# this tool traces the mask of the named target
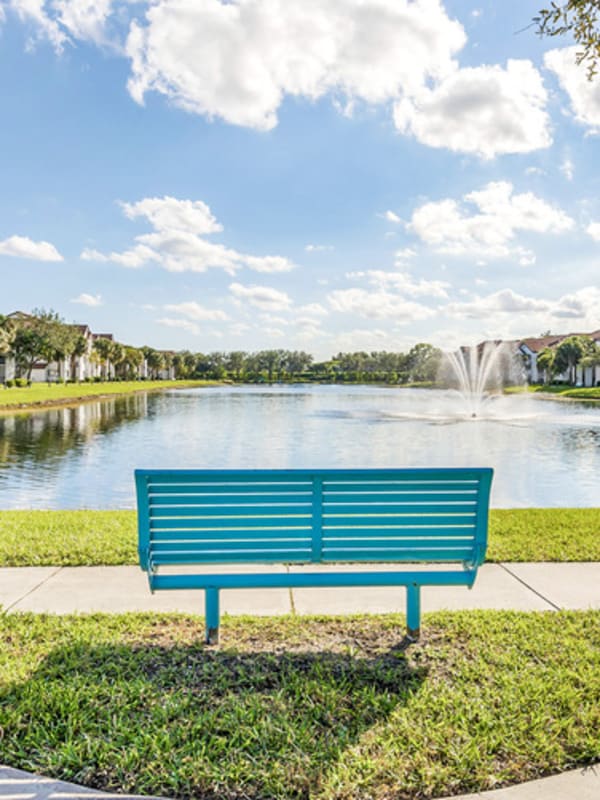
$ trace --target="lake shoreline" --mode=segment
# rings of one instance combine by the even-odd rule
[[[87,403],[131,396],[144,393],[153,394],[175,389],[176,390],[194,388],[209,388],[227,384],[216,380],[214,381],[164,381],[165,385],[157,386],[140,384],[139,388],[126,389],[121,391],[102,391],[81,395],[58,397],[45,400],[41,400],[19,403],[7,404],[0,402],[0,415],[18,414],[39,411],[44,411],[68,407],[74,408]]]

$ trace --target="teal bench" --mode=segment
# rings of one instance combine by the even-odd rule
[[[262,588],[406,586],[408,636],[416,640],[420,631],[420,587],[427,585],[472,585],[486,554],[489,496],[493,470],[488,468],[420,469],[222,470],[135,470],[137,500],[140,567],[147,572],[151,590],[203,589],[205,593],[207,643],[218,642],[220,589]],[[260,572],[259,564],[330,564],[343,562],[354,565],[349,571]],[[360,564],[402,564],[402,569],[361,571]],[[231,564],[257,564],[256,572],[240,574],[226,569]],[[207,574],[191,566],[223,565],[218,574]]]

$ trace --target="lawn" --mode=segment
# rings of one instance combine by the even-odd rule
[[[17,408],[58,405],[90,399],[101,396],[110,396],[145,391],[156,391],[176,388],[197,387],[215,385],[215,381],[159,380],[133,381],[68,384],[55,384],[37,383],[25,388],[0,389],[0,410],[10,410]]]
[[[80,511],[0,511],[0,566],[20,566],[59,565],[64,566],[136,564],[137,560],[136,516],[134,511]],[[600,508],[590,509],[537,509],[491,510],[488,561],[600,561]]]
[[[600,400],[600,387],[576,387],[564,385],[529,385],[525,387],[520,386],[510,387],[506,387],[504,391],[507,394],[518,394],[524,392],[553,395],[555,398],[562,399],[560,398],[587,400]]]
[[[206,648],[201,642],[201,620],[181,615],[57,616],[14,614],[0,616],[0,761],[5,764],[109,791],[155,794],[178,798],[222,798],[226,800],[294,800],[299,798],[402,800],[485,790],[594,763],[600,756],[600,612],[529,613],[488,611],[427,614],[422,641],[403,650],[400,637],[404,622],[400,615],[334,618],[225,618],[221,648]]]

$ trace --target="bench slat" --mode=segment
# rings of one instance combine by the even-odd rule
[[[371,477],[350,477],[345,480],[342,475],[330,480],[324,480],[324,492],[373,491],[410,491],[415,490],[446,491],[462,491],[477,490],[477,481],[469,480],[453,479],[449,476],[440,479],[424,480],[409,480],[405,478],[390,477],[382,480]]]
[[[237,494],[203,494],[199,495],[194,493],[182,494],[183,493],[164,495],[156,494],[150,495],[150,502],[153,507],[164,506],[192,505],[201,507],[210,505],[221,506],[251,505],[270,506],[297,504],[312,504],[312,493],[291,493],[287,492],[276,494]]]
[[[304,516],[310,519],[311,513],[311,505],[307,504],[297,505],[288,505],[285,509],[285,516],[282,508],[273,506],[250,506],[246,505],[232,506],[217,506],[201,507],[187,506],[164,507],[150,504],[150,513],[153,518],[192,517],[207,517],[242,516],[273,518],[272,517],[284,518],[290,516]]]
[[[215,484],[207,483],[193,483],[189,481],[185,483],[173,482],[168,484],[148,483],[148,492],[150,496],[167,496],[175,494],[192,494],[198,496],[208,495],[247,494],[267,494],[276,495],[290,492],[299,493],[308,497],[312,496],[312,483],[307,481],[288,483],[251,483],[245,484],[240,482]]]
[[[324,504],[324,517],[342,514],[387,514],[399,516],[408,514],[419,515],[434,515],[459,513],[470,515],[475,518],[476,503],[437,503],[431,504],[420,501],[412,503],[380,503],[372,504],[348,503]]]
[[[175,529],[161,530],[153,530],[151,534],[151,542],[167,542],[172,540],[189,541],[205,541],[213,539],[226,540],[244,539],[249,540],[264,540],[277,541],[283,539],[299,540],[303,539],[311,540],[311,528],[306,526],[302,528],[278,528],[274,529],[246,528],[240,527],[236,529],[209,529],[205,528],[193,530],[186,529],[180,530]]]
[[[302,540],[269,540],[232,540],[222,541],[216,540],[200,542],[179,541],[153,543],[152,553],[190,553],[201,557],[207,553],[216,551],[225,553],[239,551],[255,552],[263,551],[304,552],[310,555],[310,538]]]
[[[420,483],[418,489],[392,487],[388,490],[378,490],[372,489],[360,491],[356,489],[350,489],[346,492],[335,492],[327,491],[323,492],[323,498],[326,503],[350,503],[356,498],[357,503],[366,500],[375,503],[390,503],[401,502],[410,497],[422,497],[426,499],[433,494],[449,493],[472,500],[477,499],[477,489],[475,485],[462,486],[446,483],[425,488]]]
[[[285,530],[292,529],[311,530],[311,517],[302,516],[286,518],[250,518],[246,517],[232,518],[208,518],[204,519],[194,518],[188,518],[170,519],[166,518],[150,519],[150,531],[164,530],[162,531],[182,529],[193,530],[218,529],[236,529],[240,530],[249,529],[261,529],[265,530],[276,529],[281,529]]]
[[[331,562],[344,561],[352,562],[371,561],[377,561],[382,562],[399,560],[406,561],[428,561],[443,562],[466,561],[472,557],[473,548],[399,548],[390,548],[370,549],[366,548],[354,549],[335,549],[323,547],[323,561]]]
[[[474,528],[475,522],[473,515],[434,515],[424,516],[415,514],[398,516],[393,514],[383,514],[379,515],[372,513],[361,515],[341,515],[327,514],[324,519],[324,529],[329,530],[337,526],[344,526],[360,528],[383,527],[395,527],[401,529],[407,527],[442,528],[448,527],[453,528],[458,526]]]
[[[304,549],[310,552],[310,538],[295,540],[282,539],[276,540],[248,540],[242,539],[232,540],[212,539],[191,541],[174,539],[169,541],[154,542],[152,548],[153,553],[164,552],[185,552],[201,554],[208,551],[220,550],[224,552],[239,550],[295,550]],[[452,549],[472,549],[472,539],[449,539],[440,537],[436,539],[415,538],[407,539],[324,540],[323,545],[323,551],[333,550],[396,549],[416,548],[427,549],[437,549],[441,548]]]
[[[310,562],[310,549],[304,550],[291,550],[252,552],[248,551],[226,552],[220,551],[204,554],[201,561],[202,564],[256,563],[291,563],[302,564]],[[156,566],[195,564],[199,563],[197,554],[191,553],[158,553],[152,556],[152,563]]]

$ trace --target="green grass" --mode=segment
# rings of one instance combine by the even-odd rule
[[[128,394],[141,391],[155,391],[167,389],[215,385],[215,381],[159,380],[133,381],[69,384],[33,384],[29,387],[23,388],[0,389],[0,410],[36,406],[59,404],[94,398],[98,396]]]
[[[560,385],[529,385],[525,386],[520,386],[506,387],[503,392],[507,394],[532,393],[539,394],[551,394],[559,398],[587,400],[600,400],[600,387],[584,387],[578,388],[570,386]]]
[[[0,617],[0,762],[101,790],[155,794],[177,798],[222,798],[226,800],[359,800],[406,800],[485,790],[597,762],[600,756],[600,612],[523,613],[486,611],[426,615],[422,642],[404,649],[401,644],[401,615],[334,618],[225,619],[220,649],[201,645],[201,620],[178,615],[58,616],[9,614]]]
[[[81,511],[0,511],[0,566],[35,566],[40,565],[75,566],[137,564],[136,516],[134,511]],[[582,509],[524,509],[491,511],[487,561],[600,561],[600,508]]]
[[[539,509],[492,510],[490,516],[489,541],[487,556],[487,561],[600,561],[600,508],[550,509]]]

